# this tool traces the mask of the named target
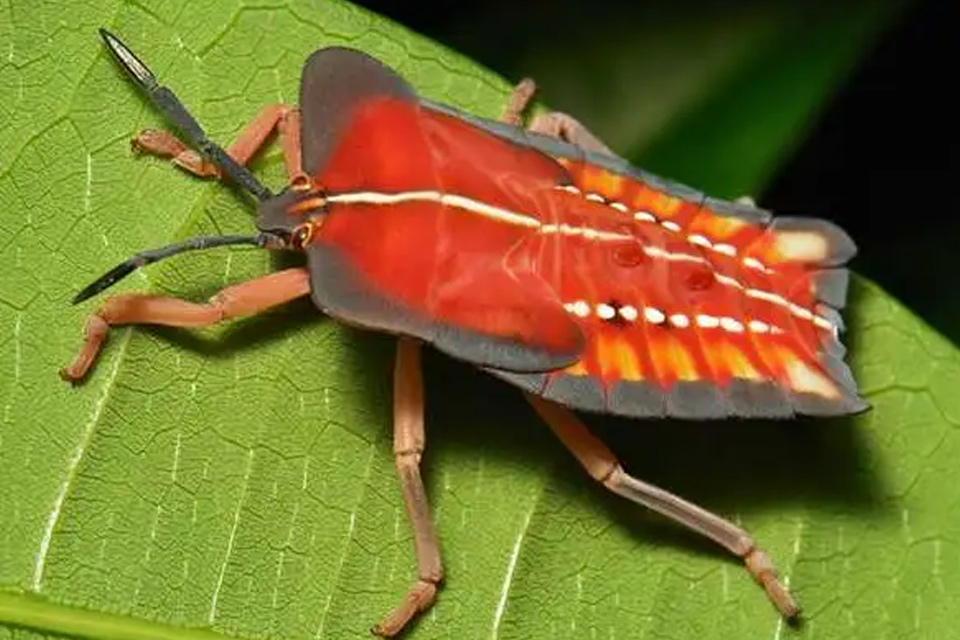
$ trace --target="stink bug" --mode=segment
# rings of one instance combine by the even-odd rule
[[[836,225],[817,219],[776,217],[746,201],[722,201],[632,167],[569,116],[547,113],[523,129],[520,118],[535,90],[530,79],[518,84],[499,121],[485,120],[418,97],[397,73],[360,51],[331,46],[312,53],[302,72],[299,106],[274,105],[263,110],[227,151],[211,142],[175,95],[115,36],[100,30],[111,53],[196,150],[164,131],[142,131],[134,144],[199,176],[225,177],[258,199],[257,235],[200,238],[134,256],[80,292],[75,303],[96,295],[136,268],[180,251],[241,243],[305,253],[307,263],[226,288],[203,305],[158,295],[127,294],[110,297],[87,321],[83,346],[61,377],[76,382],[86,375],[111,325],[136,324],[199,327],[258,312],[309,294],[319,309],[342,322],[399,335],[394,383],[395,462],[415,537],[418,577],[400,603],[373,630],[392,637],[433,603],[444,572],[419,467],[425,442],[420,347],[423,342],[520,387],[533,407],[597,482],[706,536],[739,557],[784,617],[796,618],[800,607],[779,580],[773,564],[745,530],[679,497],[628,475],[611,451],[590,432],[571,409],[642,418],[720,419],[854,414],[866,409],[843,357],[839,334],[854,243]],[[290,184],[274,195],[243,166],[274,129],[278,130]]]

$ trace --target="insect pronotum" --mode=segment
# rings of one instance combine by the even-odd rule
[[[779,579],[772,562],[746,531],[709,511],[626,473],[611,450],[590,432],[572,409],[643,418],[671,417],[691,419],[853,414],[867,409],[844,359],[839,335],[854,244],[841,229],[822,219],[775,217],[748,201],[726,202],[629,166],[569,115],[541,114],[524,129],[522,116],[535,90],[531,79],[518,83],[499,121],[485,120],[421,98],[395,72],[361,51],[332,46],[314,52],[303,67],[299,104],[266,106],[226,151],[211,141],[176,96],[118,38],[101,29],[107,48],[188,142],[165,131],[142,131],[133,144],[202,177],[223,177],[258,200],[257,235],[204,237],[135,255],[78,293],[75,303],[96,295],[139,267],[179,252],[240,243],[305,253],[307,263],[226,288],[203,304],[148,293],[110,296],[87,320],[82,348],[61,376],[75,383],[86,376],[111,326],[137,323],[197,328],[252,314],[308,295],[323,312],[343,322],[398,335],[393,401],[396,467],[414,536],[418,573],[407,594],[372,630],[392,637],[433,603],[444,573],[419,466],[425,442],[420,348],[425,343],[520,387],[536,411],[594,479],[617,493],[705,535],[740,558],[783,616],[796,618],[800,607]],[[275,195],[243,166],[276,128],[290,182]]]

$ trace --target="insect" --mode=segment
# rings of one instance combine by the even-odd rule
[[[392,637],[434,602],[444,571],[419,468],[426,436],[420,353],[423,343],[479,367],[521,389],[537,412],[593,478],[618,494],[705,535],[740,558],[783,616],[795,619],[800,610],[770,560],[746,531],[690,502],[627,474],[610,449],[594,436],[573,410],[646,418],[721,419],[855,414],[868,409],[846,364],[839,336],[854,243],[839,227],[820,219],[774,216],[747,201],[722,201],[630,166],[569,115],[541,114],[524,129],[522,116],[536,89],[531,79],[518,83],[499,121],[479,118],[422,98],[394,71],[361,51],[333,46],[313,52],[303,67],[298,104],[265,107],[227,151],[211,141],[179,100],[116,36],[100,30],[108,49],[190,144],[165,131],[142,131],[133,144],[198,176],[225,178],[258,200],[255,235],[202,237],[133,256],[78,293],[76,303],[98,294],[137,268],[181,251],[244,243],[271,249],[303,252],[307,263],[226,288],[203,304],[149,293],[110,296],[87,320],[81,350],[60,376],[75,383],[86,376],[111,326],[134,324],[200,327],[259,312],[308,295],[322,312],[351,325],[398,335],[394,381],[394,446],[398,476],[414,534],[418,573],[406,595],[372,630]],[[276,128],[290,182],[278,195],[265,188],[243,165]]]

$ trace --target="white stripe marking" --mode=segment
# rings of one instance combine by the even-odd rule
[[[689,243],[696,245],[702,246],[707,248],[711,248],[712,244],[710,240],[704,236],[699,234],[691,234],[687,239]]]
[[[814,324],[822,328],[827,330],[832,331],[835,337],[838,335],[838,327],[831,322],[827,319],[820,316],[814,316],[813,319]]]
[[[625,305],[619,309],[619,314],[626,320],[630,322],[636,321],[638,317],[638,312],[636,308],[630,305]]]
[[[719,321],[720,327],[729,332],[736,333],[741,333],[745,330],[743,324],[731,317],[722,317]]]
[[[501,222],[536,230],[543,234],[558,234],[568,236],[580,236],[587,240],[626,242],[635,240],[631,235],[563,224],[543,224],[539,219],[458,195],[446,194],[433,190],[424,190],[390,194],[377,192],[358,192],[329,195],[327,199],[329,203],[390,205],[411,202],[431,202],[468,211]],[[836,328],[829,320],[815,314],[807,308],[789,301],[780,295],[758,289],[746,288],[734,278],[720,274],[715,274],[718,282],[743,290],[747,296],[767,301],[787,309],[795,316],[814,322],[816,326],[836,332]],[[644,246],[643,251],[647,256],[679,262],[689,262],[713,265],[703,256],[668,251],[654,246]],[[752,256],[742,259],[743,266],[767,273],[773,272]],[[730,244],[714,244],[711,249],[722,254],[735,256],[738,250]],[[710,239],[698,234],[687,237],[691,244],[710,247]],[[638,211],[633,214],[634,219],[656,223],[656,218],[647,211]],[[679,231],[681,227],[674,222],[667,220],[660,223],[663,227],[672,231]],[[574,185],[561,185],[556,188],[575,193],[581,193]],[[592,193],[585,196],[587,200],[602,201],[603,197]],[[618,209],[627,209],[619,203],[612,203]]]
[[[760,271],[766,273],[771,273],[772,271],[768,269],[765,265],[755,258],[751,257],[747,257],[742,260],[745,267]]]
[[[699,234],[692,234],[687,238],[690,243],[713,249],[718,253],[732,257],[736,257],[738,250],[734,245],[723,243],[713,244],[708,237]],[[773,270],[768,268],[756,258],[748,257],[743,260],[744,266],[766,273],[773,273]],[[654,223],[658,222],[654,215],[646,211],[637,211],[633,216],[635,220]],[[659,222],[663,227],[673,232],[680,232],[683,228],[674,221],[667,220]],[[602,202],[604,198],[593,192],[584,196],[588,200]],[[627,207],[621,203],[609,202],[609,206],[623,212],[627,212]],[[570,191],[572,193],[580,193],[574,186],[563,185],[556,188]]]
[[[732,277],[717,273],[715,276],[716,280],[722,284],[735,288],[743,290],[745,287],[739,281]]]
[[[681,253],[675,253],[653,246],[643,246],[644,253],[650,257],[661,258],[671,261],[690,262],[710,265],[709,261],[704,257],[696,255]]]
[[[463,209],[500,221],[519,226],[537,229],[541,227],[540,221],[534,217],[518,213],[461,196],[441,193],[437,191],[412,191],[393,194],[388,194],[373,192],[359,192],[331,195],[327,197],[328,202],[346,204],[398,204],[408,202],[426,201]]]
[[[670,320],[671,324],[677,327],[681,328],[685,328],[689,326],[690,320],[688,316],[684,314],[677,313],[670,316]]]
[[[645,319],[649,322],[656,324],[660,324],[666,321],[666,315],[660,310],[654,307],[645,307],[644,312]]]
[[[581,318],[585,318],[589,316],[591,312],[590,305],[586,301],[580,300],[572,303],[570,311],[575,315]]]
[[[656,223],[656,217],[648,212],[644,211],[635,212],[633,216],[635,220],[640,221]]]
[[[748,330],[753,333],[779,335],[785,331],[777,326],[758,319],[751,319],[745,323],[728,316],[719,317],[706,314],[698,314],[693,318],[697,325],[703,328],[712,329],[718,328],[731,333],[742,333]],[[625,305],[617,309],[606,303],[599,303],[594,307],[583,300],[563,304],[566,311],[581,318],[586,318],[594,313],[603,320],[612,320],[618,314],[630,323],[636,321],[640,315],[638,309],[631,305]],[[691,324],[691,317],[682,313],[674,313],[668,317],[665,312],[655,307],[643,307],[643,314],[646,321],[655,324],[662,324],[668,320],[670,324],[678,328],[688,328]]]
[[[794,303],[791,303],[789,307],[790,311],[795,315],[803,319],[808,320],[813,320],[814,314],[810,310]]]
[[[770,325],[760,320],[751,320],[748,324],[749,328],[752,332],[759,333],[766,333],[770,331]]]
[[[616,316],[616,310],[610,305],[605,303],[601,303],[596,306],[596,312],[597,316],[604,320],[610,320]]]
[[[767,301],[777,305],[789,308],[790,303],[783,297],[777,294],[752,288],[745,291],[746,296]]]
[[[635,239],[632,236],[613,232],[601,231],[587,227],[576,227],[562,223],[560,224],[548,224],[539,226],[538,232],[544,235],[552,235],[581,236],[589,240],[595,240],[621,242],[629,242]]]
[[[695,319],[697,323],[700,327],[707,328],[716,328],[720,326],[720,322],[719,318],[712,316],[704,314],[698,314]]]

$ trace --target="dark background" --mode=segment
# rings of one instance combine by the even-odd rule
[[[878,283],[955,342],[960,344],[960,294],[954,284],[960,272],[960,208],[953,190],[959,179],[957,122],[960,110],[954,87],[960,77],[956,51],[960,30],[957,0],[913,1],[857,64],[801,144],[757,198],[765,208],[831,218],[847,229],[861,250],[853,269]],[[546,39],[590,47],[589,38],[602,37],[602,30],[589,29],[592,20],[612,13],[627,22],[657,3],[648,1],[618,2],[611,0],[460,1],[438,4],[397,0],[358,0],[360,4],[456,50],[512,80],[529,74],[522,61]],[[692,12],[705,5],[724,4],[716,0],[684,0]],[[551,108],[574,111],[558,99],[545,96]]]

